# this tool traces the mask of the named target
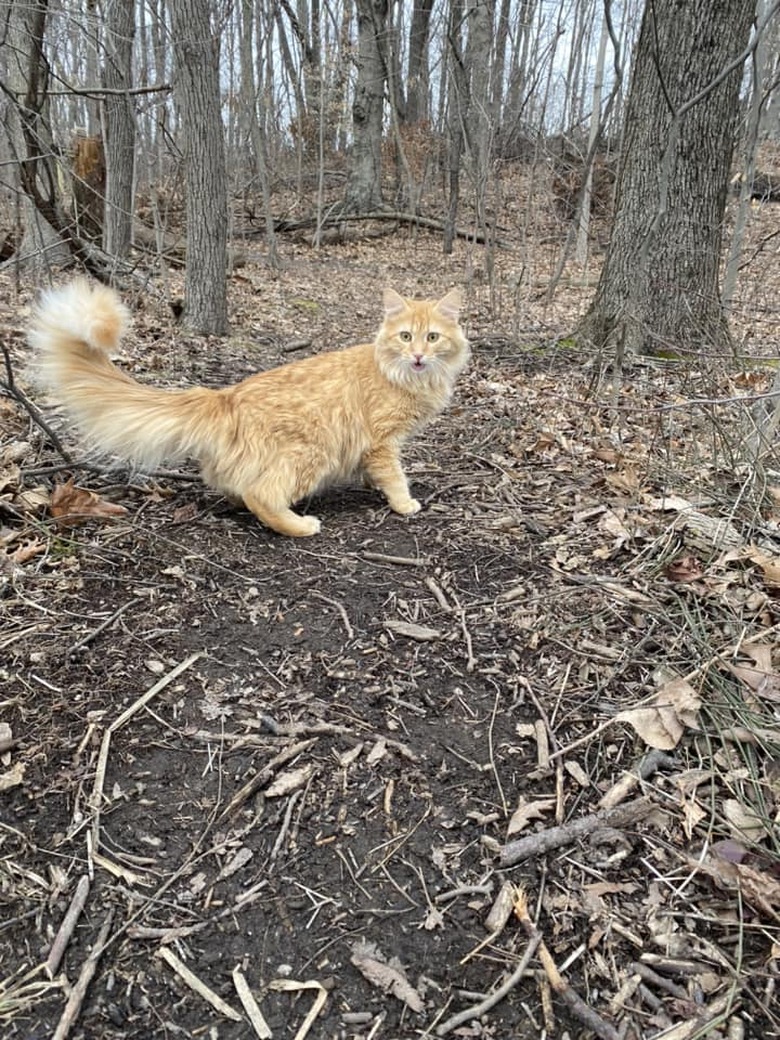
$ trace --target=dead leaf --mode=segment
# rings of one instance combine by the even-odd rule
[[[780,921],[780,883],[769,875],[740,863],[736,863],[710,852],[701,860],[687,859],[692,868],[700,870],[713,880],[718,887],[727,892],[738,890],[747,902],[776,921]]]
[[[697,714],[701,706],[701,701],[695,690],[682,678],[676,678],[665,684],[655,695],[648,705],[622,711],[616,716],[617,720],[629,723],[649,746],[662,750],[670,750],[677,746],[686,728],[698,729]]]
[[[359,942],[353,948],[351,962],[369,982],[402,1001],[414,1012],[423,1013],[424,1003],[418,991],[410,984],[400,963],[394,957],[388,962],[376,946],[367,942]]]
[[[398,634],[420,642],[429,641],[434,641],[442,638],[442,633],[436,629],[401,620],[396,620],[392,619],[385,621],[385,627]]]
[[[49,506],[50,514],[64,527],[74,526],[93,518],[104,519],[127,515],[128,511],[125,507],[108,501],[93,491],[76,486],[72,478],[63,485],[57,485],[52,492]]]
[[[772,663],[772,646],[768,644],[753,643],[744,645],[741,649],[741,653],[753,659],[755,667],[747,665],[724,662],[725,667],[760,697],[774,701],[780,701],[780,675],[775,670]]]
[[[22,564],[33,558],[43,552],[47,547],[45,542],[35,537],[28,538],[20,538],[20,544],[12,551],[8,555],[11,560],[17,564]]]
[[[742,804],[738,799],[724,799],[723,806],[723,812],[732,832],[732,836],[736,839],[746,839],[752,842],[758,842],[767,836],[768,832],[764,822],[758,814],[751,808]]]
[[[762,551],[752,545],[747,555],[750,560],[758,565],[762,571],[764,579],[767,585],[776,588],[780,588],[780,556],[771,555]]]
[[[428,931],[445,926],[444,925],[444,917],[441,911],[434,907],[430,907],[422,924],[422,928]]]
[[[26,765],[22,762],[18,762],[13,765],[11,769],[0,775],[0,792],[3,792],[21,784],[23,782],[26,769]]]
[[[305,785],[317,772],[317,766],[313,763],[308,763],[300,767],[279,774],[265,791],[266,797],[279,797],[289,794]]]
[[[173,513],[172,523],[176,524],[181,524],[196,519],[198,513],[198,509],[194,502],[189,502],[176,508]]]
[[[529,802],[522,800],[519,806],[512,815],[507,826],[507,838],[520,832],[533,820],[543,818],[544,814],[552,809],[555,804],[555,798],[547,798]]]
[[[695,556],[689,554],[674,561],[667,565],[665,572],[667,578],[671,581],[681,583],[696,581],[703,577],[704,573],[698,560]]]

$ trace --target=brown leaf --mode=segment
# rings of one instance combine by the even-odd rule
[[[780,701],[780,675],[774,668],[772,662],[772,646],[768,644],[751,643],[741,647],[741,653],[753,659],[754,666],[724,662],[724,666],[735,676],[759,696],[772,701]]]
[[[51,515],[57,519],[60,526],[75,526],[92,518],[110,518],[126,515],[128,511],[125,507],[108,501],[93,491],[76,486],[72,478],[66,483],[55,487],[52,493],[49,507]]]
[[[36,537],[20,538],[20,544],[14,549],[8,553],[9,558],[16,564],[22,564],[38,555],[46,549],[46,543]]]
[[[622,711],[616,716],[617,720],[628,722],[649,746],[662,750],[670,750],[677,746],[686,727],[698,729],[697,714],[701,705],[700,698],[694,689],[682,678],[676,678],[665,684],[656,694],[648,705]]]
[[[695,581],[703,577],[703,571],[699,562],[695,556],[689,554],[674,561],[665,567],[665,574],[670,581],[682,583]]]
[[[734,863],[721,856],[714,856],[710,853],[701,860],[688,859],[692,867],[700,869],[712,879],[718,887],[726,891],[740,891],[744,899],[757,909],[776,921],[780,921],[780,883],[767,874],[740,863]]]
[[[387,963],[382,954],[374,945],[367,942],[361,942],[354,945],[351,962],[369,982],[403,1001],[413,1011],[421,1014],[424,1009],[424,1003],[419,993],[409,982],[402,967],[395,958]]]
[[[528,802],[522,801],[510,818],[507,828],[507,838],[520,832],[533,820],[543,818],[545,812],[549,812],[555,805],[555,798],[547,798]]]

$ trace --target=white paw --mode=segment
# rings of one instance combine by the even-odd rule
[[[408,501],[401,503],[397,503],[392,506],[394,511],[402,515],[413,515],[419,512],[422,508],[419,501],[410,498]]]
[[[321,532],[321,521],[316,516],[305,516],[300,518],[300,536],[305,537],[316,535]]]

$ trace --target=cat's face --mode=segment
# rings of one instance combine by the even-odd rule
[[[377,359],[386,377],[411,389],[438,383],[451,384],[468,360],[469,351],[468,343],[458,322],[458,315],[461,304],[460,293],[455,289],[438,301],[407,300],[390,288],[384,292],[385,317],[376,339]]]

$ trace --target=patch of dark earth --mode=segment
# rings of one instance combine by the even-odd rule
[[[524,460],[524,483],[505,461],[516,437],[512,417],[490,416],[490,390],[476,384],[474,394],[409,450],[411,481],[425,510],[408,521],[390,514],[370,489],[337,489],[303,506],[323,519],[323,535],[305,542],[279,538],[190,479],[114,489],[130,517],[55,533],[35,576],[24,574],[7,590],[3,624],[22,634],[3,651],[3,704],[26,766],[24,782],[3,794],[0,854],[0,978],[36,966],[47,956],[78,877],[95,869],[85,910],[56,976],[72,985],[107,920],[110,938],[70,1034],[75,1040],[148,1040],[153,1037],[247,1038],[250,1026],[214,1008],[173,970],[163,951],[170,951],[235,1012],[240,1011],[232,972],[242,969],[275,1036],[295,1036],[319,991],[280,988],[280,982],[317,982],[328,995],[309,1035],[328,1038],[436,1036],[436,1026],[491,991],[524,954],[528,939],[517,921],[490,943],[484,920],[504,877],[545,895],[550,914],[547,939],[557,963],[592,940],[595,926],[587,906],[564,907],[570,867],[565,857],[497,871],[496,852],[518,798],[552,790],[553,771],[540,776],[532,742],[517,740],[517,727],[539,720],[525,675],[555,704],[555,690],[543,690],[544,655],[528,618],[539,613],[571,615],[573,640],[586,631],[594,594],[554,578],[536,547],[560,525],[559,506],[543,491],[556,480],[541,461]],[[536,1039],[544,1029],[539,981],[533,968],[499,1004],[454,1035]],[[3,1040],[52,1037],[67,996],[57,984],[11,1018]],[[588,849],[599,878],[617,883],[646,876],[640,843],[621,857]],[[365,977],[353,960],[366,945],[405,978],[421,1006]],[[599,1007],[599,979],[586,978],[575,959],[567,974],[573,986]],[[523,625],[496,603],[514,588],[527,590]],[[588,715],[593,692],[584,676],[581,700],[562,709],[570,722]],[[637,955],[629,937],[612,936],[611,955],[629,962]],[[621,617],[610,616],[619,645]],[[592,475],[568,478],[588,488]]]

